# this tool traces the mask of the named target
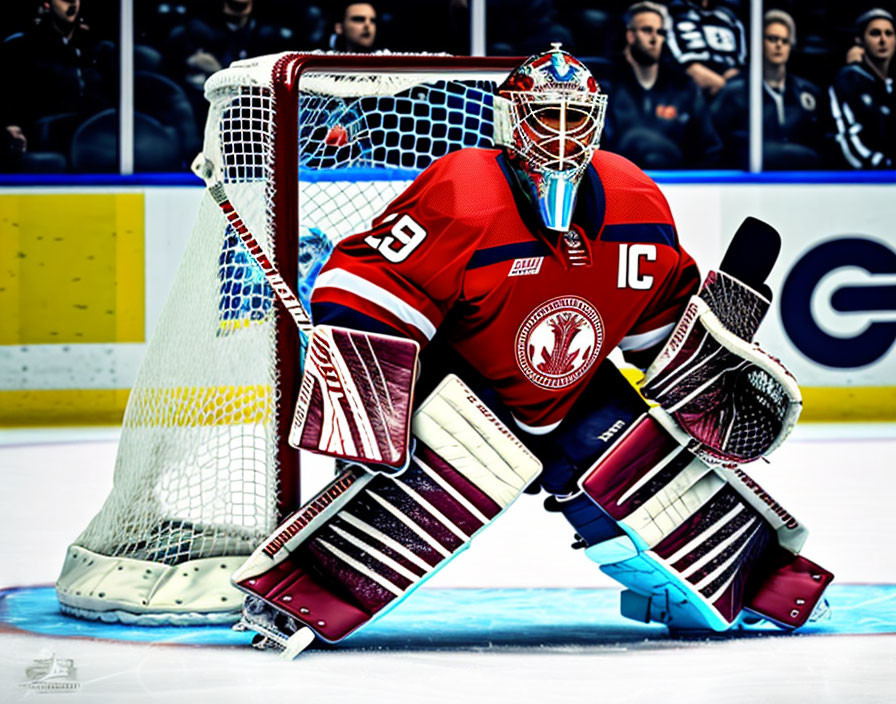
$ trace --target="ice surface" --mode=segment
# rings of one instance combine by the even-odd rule
[[[33,679],[35,661],[51,656],[72,660],[80,702],[242,702],[257,698],[309,702],[506,702],[587,701],[620,702],[891,701],[896,683],[896,635],[781,635],[682,640],[616,623],[594,623],[593,617],[569,620],[569,611],[541,601],[528,629],[519,626],[519,608],[502,597],[475,607],[445,598],[451,612],[434,638],[426,634],[427,619],[419,619],[420,630],[397,631],[384,618],[371,633],[336,650],[311,650],[291,664],[240,645],[189,646],[190,635],[167,634],[162,642],[123,642],[29,634],[0,626],[0,702],[15,702],[38,696],[25,686]],[[833,571],[846,594],[850,583],[896,583],[894,490],[892,470],[896,456],[896,426],[798,426],[794,437],[773,456],[772,463],[749,469],[756,480],[811,530],[804,554]],[[2,480],[0,587],[51,584],[56,578],[66,547],[96,512],[110,489],[117,435],[114,429],[103,431],[0,431],[0,473]],[[543,513],[539,498],[524,496],[464,553],[423,588],[519,588],[593,588],[613,585],[580,553],[569,549],[573,532],[560,516]],[[892,590],[871,590],[861,608],[835,618],[853,618],[857,632],[880,604],[892,602]],[[417,609],[432,610],[438,624],[438,592],[420,591]],[[593,598],[607,599],[611,593],[601,589]]]

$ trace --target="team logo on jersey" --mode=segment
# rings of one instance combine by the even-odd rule
[[[528,315],[518,330],[516,338],[516,359],[521,371],[537,386],[547,389],[560,389],[572,385],[585,375],[597,359],[603,342],[603,324],[599,313],[591,304],[581,298],[573,296],[564,296],[552,299],[539,306]]]
[[[517,276],[533,275],[538,274],[544,261],[544,257],[528,257],[515,259],[508,274],[508,277]]]

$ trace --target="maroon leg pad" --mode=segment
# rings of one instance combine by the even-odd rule
[[[769,571],[760,574],[753,580],[754,590],[743,605],[754,612],[787,628],[798,628],[806,622],[827,586],[834,578],[834,574],[802,556],[795,556],[782,550],[770,567]]]
[[[650,415],[645,414],[633,424],[624,436],[600,458],[584,477],[581,483],[584,492],[616,520],[622,520],[651,497],[686,465],[693,460],[693,456],[684,448]],[[628,490],[673,453],[681,457],[667,463],[666,469],[645,484],[624,501],[618,501]]]
[[[339,598],[330,588],[324,586],[312,575],[307,573],[289,559],[263,575],[237,584],[241,589],[259,596],[279,609],[294,616],[311,627],[326,640],[337,641],[369,620],[372,616],[345,599]]]
[[[323,523],[299,522],[304,510],[295,513],[297,524],[284,526],[269,555],[273,558],[289,539],[308,529],[313,532],[282,562],[267,572],[239,582],[236,586],[258,597],[311,629],[328,642],[340,641],[402,596],[465,545],[473,535],[498,514],[502,508],[431,449],[420,443],[417,450],[426,468],[414,461],[400,476],[379,474],[355,492],[339,511]],[[339,487],[350,487],[354,482],[336,480]],[[321,503],[320,496],[310,503]]]

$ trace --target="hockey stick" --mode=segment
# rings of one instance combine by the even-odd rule
[[[262,246],[256,239],[230,201],[222,182],[214,178],[216,167],[201,154],[193,162],[192,169],[206,184],[211,197],[221,209],[229,223],[237,233],[250,255],[260,268],[283,306],[303,334],[310,337],[313,327],[311,317],[300,300],[283,278]]]
[[[315,328],[309,313],[240,216],[229,198],[213,164],[201,154],[193,161],[193,171],[206,182],[210,194],[242,241],[251,257],[260,268],[277,297],[300,331],[308,339],[309,352],[300,368],[300,385],[289,442],[294,447],[352,460],[382,464],[393,469],[407,467],[410,441],[410,418],[419,347],[415,341],[327,326]],[[378,360],[381,356],[392,365],[394,378],[385,380]],[[374,383],[367,365],[372,358],[379,383]],[[363,339],[366,353],[359,352],[357,346]],[[358,446],[355,441],[360,436],[368,441]],[[309,417],[311,403],[320,404]]]

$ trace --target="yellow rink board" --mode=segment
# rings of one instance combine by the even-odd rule
[[[0,288],[0,345],[142,342],[145,336],[145,312],[144,197],[143,193],[0,194],[0,270],[3,279]]]
[[[0,391],[0,426],[11,427],[120,424],[130,390],[72,390]],[[195,425],[223,423],[261,422],[268,411],[266,392],[262,387],[222,387],[216,393],[198,393],[199,403],[187,401],[188,394],[173,393],[180,400],[167,412],[166,421],[160,413],[146,415],[146,425],[159,424]],[[817,388],[803,388],[804,408],[799,422],[873,422],[896,421],[896,387],[871,387]],[[242,405],[237,413],[221,413],[233,398],[243,398]]]

